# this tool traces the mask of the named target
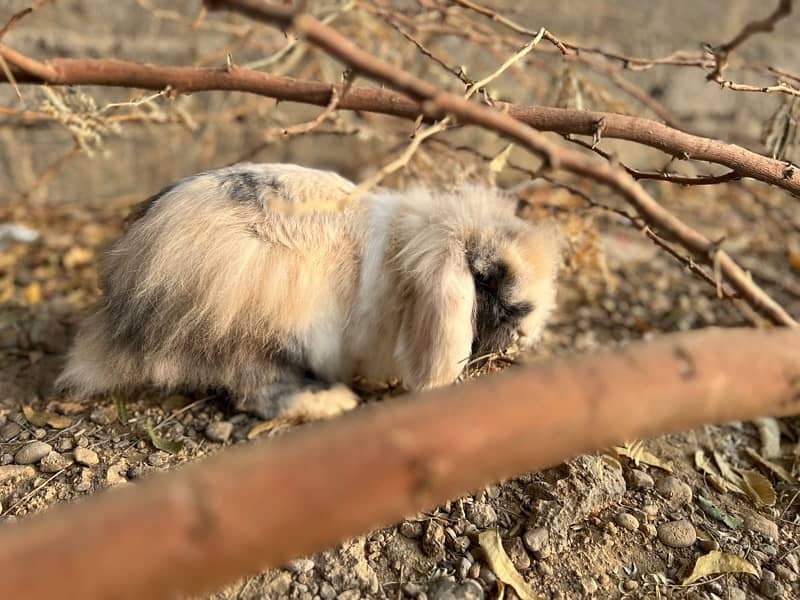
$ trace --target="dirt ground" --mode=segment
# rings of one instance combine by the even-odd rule
[[[216,598],[288,598],[353,600],[359,598],[473,599],[499,597],[497,580],[476,540],[481,530],[498,529],[510,559],[534,591],[548,598],[672,598],[723,599],[800,597],[800,488],[797,483],[800,419],[780,421],[780,457],[761,465],[762,437],[754,423],[728,423],[651,440],[626,447],[635,460],[611,452],[579,457],[556,468],[503,482],[320,554],[244,580],[212,596]],[[38,241],[6,243],[0,254],[0,359],[0,520],[10,524],[55,504],[136,481],[262,435],[281,435],[282,429],[265,429],[255,418],[234,412],[223,398],[142,393],[137,395],[90,401],[53,395],[50,388],[80,313],[97,297],[95,260],[102,247],[120,231],[124,211],[18,209],[0,216],[0,221],[23,223],[39,233]],[[571,254],[560,290],[560,308],[540,349],[525,361],[584,351],[670,331],[746,323],[740,312],[635,231],[604,215],[585,215],[578,211],[561,223],[571,234]],[[796,314],[800,314],[800,293],[785,239],[795,239],[800,212],[789,200],[754,186],[734,187],[723,205],[715,190],[696,188],[663,193],[664,202],[710,230],[724,217],[730,246],[753,263],[771,292]],[[718,548],[747,560],[761,575],[720,575],[682,586],[698,557]],[[761,472],[777,493],[774,503],[766,507],[727,483],[719,467]],[[569,194],[539,187],[527,195],[534,205],[569,206]],[[698,468],[698,452],[709,462],[705,473]],[[515,598],[513,589],[505,587],[505,598]],[[763,226],[749,227],[754,218]]]
[[[153,390],[93,400],[54,395],[51,387],[79,319],[97,297],[97,259],[122,230],[128,207],[178,176],[229,162],[255,147],[257,160],[288,160],[337,169],[355,179],[387,162],[408,138],[408,125],[366,116],[342,115],[336,136],[296,138],[264,146],[259,132],[312,118],[317,112],[282,104],[225,93],[179,97],[174,106],[158,105],[141,124],[114,135],[104,133],[104,146],[93,156],[72,150],[72,133],[46,124],[4,117],[0,122],[0,395],[0,524],[9,526],[51,506],[126,485],[233,446],[287,431],[233,411],[225,398],[160,393]],[[497,529],[510,560],[534,593],[546,598],[689,598],[699,600],[800,597],[800,417],[773,421],[722,424],[625,445],[500,483],[321,553],[238,582],[208,597],[223,600],[238,598],[470,600],[519,597],[493,571],[477,538],[481,532]],[[558,218],[571,241],[559,291],[559,308],[538,350],[518,362],[578,353],[680,330],[751,324],[747,316],[613,212],[589,207],[574,195],[539,181],[524,190],[527,218]],[[800,311],[800,204],[789,196],[752,182],[688,188],[646,181],[645,187],[674,213],[717,240],[796,318]],[[217,31],[196,32],[185,23],[154,19],[152,13],[94,0],[63,0],[23,22],[3,40],[32,55],[105,56],[186,65],[228,46],[229,38]],[[565,0],[555,4],[533,3],[511,14],[576,40],[652,57],[726,38],[765,7],[751,1],[643,3],[634,1],[583,3]],[[701,71],[660,69],[635,74],[644,89],[673,110],[689,129],[762,151],[760,127],[778,105],[777,97],[724,93],[706,81]],[[754,38],[747,47],[755,61],[790,66],[798,57],[797,12],[771,35]],[[717,550],[739,557],[757,574],[715,575],[684,585],[699,558]],[[403,177],[442,181],[460,172],[450,154],[435,148],[410,165]],[[633,144],[608,144],[635,168],[660,169],[667,159]],[[509,76],[504,88],[515,101],[553,104],[553,87],[519,85]],[[280,49],[286,40],[264,36],[270,48],[241,49],[235,57],[243,63]],[[128,92],[88,89],[98,105],[131,98]],[[337,80],[339,69],[287,71],[290,75]],[[10,241],[5,224],[25,225],[36,239]],[[580,190],[618,209],[622,203],[584,184]],[[17,107],[12,90],[0,89],[2,107]],[[85,35],[86,19],[104,23],[96,35]],[[198,2],[168,3],[191,16]],[[421,63],[421,74],[433,78],[438,68]],[[372,31],[351,15],[368,42]],[[486,163],[469,172],[486,176]],[[454,49],[453,58],[475,64]],[[29,3],[13,0],[11,11]],[[494,154],[504,146],[492,139]]]

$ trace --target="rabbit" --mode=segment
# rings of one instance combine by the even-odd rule
[[[505,348],[515,342],[529,348],[539,339],[556,302],[556,280],[561,258],[561,237],[553,225],[527,223],[514,215],[514,203],[498,190],[467,184],[450,191],[415,186],[403,192],[380,190],[347,204],[352,183],[332,173],[292,165],[243,163],[187,177],[144,202],[126,233],[113,245],[101,267],[101,300],[79,330],[56,388],[90,395],[138,385],[227,388],[239,409],[263,418],[326,419],[356,407],[359,399],[347,384],[357,377],[372,381],[399,379],[409,391],[423,390],[454,383],[470,357]]]

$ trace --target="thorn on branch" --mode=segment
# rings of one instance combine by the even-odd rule
[[[602,139],[602,135],[604,131],[605,127],[605,121],[604,117],[602,117],[594,123],[592,136],[593,140],[591,149],[594,150],[598,146]]]

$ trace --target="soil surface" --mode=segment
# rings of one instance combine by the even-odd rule
[[[445,505],[313,556],[241,581],[211,596],[215,598],[291,598],[306,599],[409,598],[437,600],[517,597],[513,589],[500,583],[477,539],[480,532],[497,529],[509,558],[534,592],[546,598],[672,598],[727,599],[800,597],[800,488],[797,484],[800,419],[723,424],[627,445],[620,450],[582,456],[542,473],[531,473],[455,499]],[[0,519],[9,524],[60,503],[122,485],[133,485],[157,471],[164,471],[262,435],[282,435],[284,428],[264,428],[256,418],[234,412],[224,398],[143,392],[112,398],[89,400],[54,395],[50,390],[79,317],[97,296],[96,258],[121,229],[125,211],[114,209],[19,209],[0,214],[0,221],[24,224],[38,233],[37,241],[4,242],[0,255]],[[570,238],[570,252],[560,291],[560,307],[539,350],[521,360],[542,360],[678,330],[749,323],[732,303],[717,299],[714,287],[692,276],[684,266],[607,212],[586,212],[569,193],[538,186],[525,193],[533,208],[524,209],[529,216],[545,211],[560,219]],[[664,203],[711,234],[724,222],[727,246],[754,270],[754,276],[794,314],[800,314],[796,245],[800,212],[790,199],[755,186],[729,186],[723,202],[717,190],[655,186]],[[758,574],[714,575],[683,586],[699,557],[717,549],[746,560]],[[776,497],[745,493],[725,467],[760,473]],[[779,454],[765,463],[763,444],[776,441],[763,433],[778,426]],[[498,359],[493,368],[502,368],[508,361]]]

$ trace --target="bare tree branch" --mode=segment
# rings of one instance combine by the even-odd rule
[[[56,58],[42,63],[0,44],[0,55],[15,68],[14,75],[19,83],[47,83],[53,85],[103,85],[155,90],[170,88],[176,93],[217,90],[244,91],[283,100],[325,106],[330,103],[332,91],[336,86],[342,92],[344,86],[271,75],[234,66],[228,70],[141,64],[110,59],[82,59]],[[783,161],[775,160],[733,144],[680,131],[650,119],[597,111],[582,111],[540,106],[526,106],[497,102],[496,106],[518,120],[542,131],[593,136],[602,125],[602,137],[625,140],[656,148],[678,158],[706,161],[726,166],[741,176],[760,180],[800,196],[800,169]],[[380,113],[413,120],[423,114],[430,122],[446,115],[441,111],[426,111],[421,104],[404,95],[377,88],[353,86],[340,100],[339,109]]]
[[[796,413],[800,408],[800,339],[794,330],[709,330],[669,335],[654,342],[634,343],[624,348],[518,368],[445,389],[373,405],[331,422],[309,426],[263,443],[227,450],[215,457],[114,493],[98,495],[0,529],[0,569],[5,597],[33,600],[57,598],[167,598],[208,592],[232,580],[328,547],[343,539],[400,519],[501,478],[558,464],[567,458],[626,440],[691,428],[701,424]],[[309,515],[317,516],[308,528]]]

